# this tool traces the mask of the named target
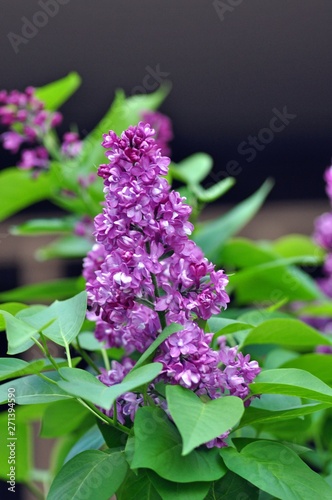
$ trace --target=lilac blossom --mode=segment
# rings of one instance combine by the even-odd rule
[[[77,221],[74,228],[74,232],[77,236],[86,237],[87,239],[91,239],[92,232],[94,227],[92,218],[88,216],[83,216],[82,218]]]
[[[48,167],[50,159],[48,151],[43,145],[45,137],[49,135],[62,121],[62,115],[58,112],[52,112],[45,109],[44,103],[36,97],[34,88],[28,87],[23,93],[16,90],[10,92],[0,91],[0,124],[8,129],[0,135],[1,140],[4,148],[15,154],[20,150],[21,146],[28,147],[21,152],[21,157],[18,166],[24,169],[32,169],[36,171],[42,170]],[[77,157],[81,150],[82,144],[76,132],[69,132],[64,135],[64,139],[61,149],[63,156],[70,159]]]
[[[44,147],[40,146],[34,149],[24,150],[22,152],[21,159],[18,164],[22,169],[26,169],[31,170],[29,169],[36,168],[41,170],[47,168],[49,161],[49,156],[47,151]]]
[[[74,158],[80,154],[82,147],[82,142],[79,138],[79,137],[78,133],[74,132],[66,132],[63,137],[63,141],[61,146],[61,150],[62,154],[68,158]]]
[[[28,87],[25,91],[21,93],[16,90],[9,92],[1,91],[0,96],[0,125],[5,125],[9,130],[0,135],[3,143],[3,147],[16,154],[22,145],[26,143],[33,147],[22,152],[21,159],[18,166],[25,169],[43,169],[48,165],[49,159],[47,150],[41,146],[43,137],[49,133],[51,129],[60,124],[62,120],[62,115],[57,112],[51,112],[44,109],[44,105],[40,100],[35,97],[35,92],[32,87]]]
[[[323,268],[323,272],[324,276],[316,280],[317,284],[320,289],[328,298],[332,298],[332,212],[327,212],[318,217],[315,222],[313,238],[318,245],[327,251]],[[325,334],[330,335],[332,334],[332,322],[331,318],[325,317],[315,317],[303,316],[302,320]],[[324,172],[324,177],[326,184],[326,192],[329,197],[331,204],[332,202],[332,165]],[[318,345],[315,351],[322,354],[332,354],[332,347],[324,345]]]
[[[326,183],[326,192],[331,202],[332,200],[332,166],[331,166],[325,171],[324,175],[324,179]]]
[[[169,143],[173,138],[173,134],[172,123],[169,117],[159,112],[155,111],[144,111],[141,116],[143,121],[150,124],[151,128],[155,129],[155,140],[163,155],[169,156],[171,152],[169,145]]]
[[[202,251],[189,237],[193,229],[189,219],[191,209],[177,192],[172,191],[165,177],[170,160],[163,155],[154,137],[156,132],[147,124],[140,122],[138,126],[129,128],[119,137],[111,131],[103,136],[103,146],[107,149],[106,156],[109,162],[100,166],[98,173],[104,180],[105,203],[102,213],[96,216],[94,235],[97,243],[85,259],[83,274],[86,280],[89,308],[88,318],[96,321],[96,337],[110,347],[123,347],[127,355],[135,351],[144,352],[157,337],[165,326],[176,322],[183,328],[161,344],[154,359],[162,364],[162,370],[155,382],[162,381],[168,384],[178,384],[213,399],[231,394],[247,400],[249,392],[248,385],[260,371],[258,364],[235,350],[229,351],[223,344],[218,351],[211,348],[213,333],[207,333],[197,324],[197,320],[206,320],[228,306],[229,298],[225,289],[229,279],[222,270],[215,270],[215,266],[206,259]],[[118,421],[124,421],[126,415],[133,417],[138,406],[144,403],[141,395],[129,394],[117,401],[118,412],[123,411]],[[112,386],[113,374],[99,379]],[[216,446],[225,446],[224,435],[217,442]],[[122,369],[116,364],[118,374]]]
[[[314,239],[319,246],[330,252],[332,251],[332,213],[325,213],[316,219],[315,224]]]
[[[122,424],[125,424],[125,420],[128,415],[133,422],[136,411],[143,402],[143,396],[131,392],[123,394],[116,402],[117,416],[118,421]],[[124,358],[121,363],[112,360],[111,370],[108,371],[103,369],[98,378],[101,382],[107,386],[109,386],[120,383],[133,367],[135,363],[129,358]],[[108,411],[103,410],[104,413],[111,418],[113,418],[113,407]]]

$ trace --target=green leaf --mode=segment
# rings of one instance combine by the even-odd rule
[[[224,265],[229,267],[242,268],[255,266],[269,262],[280,258],[265,242],[263,243],[250,240],[242,237],[233,238],[226,242],[221,252],[221,258]]]
[[[270,350],[265,357],[263,364],[264,369],[272,369],[281,367],[284,363],[299,356],[298,353],[289,349],[279,348],[276,347]]]
[[[326,500],[330,499],[332,495],[332,490],[322,477],[313,471],[298,457],[296,453],[289,448],[277,442],[267,441],[262,440],[254,442],[244,447],[240,454],[233,448],[225,448],[220,451],[221,456],[229,469],[242,477],[264,491],[282,500],[313,500],[319,491],[319,498]]]
[[[323,403],[319,403],[315,404],[311,403],[311,404],[302,405],[298,407],[274,411],[270,411],[266,409],[255,408],[250,406],[246,410],[245,414],[242,419],[239,425],[239,428],[244,427],[250,425],[266,423],[278,423],[284,420],[288,420],[296,418],[329,408],[330,405]]]
[[[211,187],[207,189],[202,188],[200,185],[192,185],[191,188],[194,193],[197,197],[198,200],[204,203],[210,203],[218,199],[226,193],[229,189],[233,187],[236,182],[234,178],[229,177],[215,184]]]
[[[129,372],[121,383],[108,387],[103,384],[95,377],[85,370],[69,368],[61,368],[59,371],[64,380],[58,382],[59,387],[71,394],[89,401],[109,411],[115,400],[121,395],[127,392],[132,391],[143,385],[152,381],[160,372],[162,368],[161,363],[153,363],[141,367],[134,371]]]
[[[119,429],[102,421],[98,418],[97,423],[98,427],[106,443],[109,448],[115,448],[119,447],[123,448],[126,444],[128,437],[128,435]]]
[[[6,303],[0,304],[0,311],[1,311],[2,310],[7,312],[14,316],[21,310],[26,308],[27,306],[24,304],[16,302],[8,302],[10,303]],[[5,329],[5,324],[6,326],[5,320],[3,316],[0,312],[0,331]]]
[[[14,358],[0,358],[0,381],[5,380],[9,378],[15,378],[31,374],[36,374],[46,369],[54,369],[50,362],[44,359],[39,359],[28,362],[20,359]]]
[[[228,471],[226,475],[217,482],[212,483],[209,493],[204,500],[232,500],[236,499],[241,500],[259,500],[259,490],[252,484],[236,474],[230,471]]]
[[[247,224],[260,208],[272,187],[272,182],[268,180],[261,187],[257,192],[239,204],[233,209],[218,219],[206,223],[195,232],[193,237],[196,243],[201,247],[207,258],[216,263],[220,263],[220,252],[225,243],[230,237],[238,232]]]
[[[9,313],[5,311],[1,310],[0,312],[5,319],[6,325],[6,333],[8,344],[8,348],[7,353],[11,355],[17,354],[25,351],[35,344],[31,337],[39,338],[38,330],[34,327],[19,319]]]
[[[65,301],[56,301],[50,306],[39,313],[38,313],[25,319],[25,321],[41,332],[48,338],[59,345],[66,347],[74,340],[79,333],[85,319],[87,306],[87,299],[86,292],[84,291]],[[50,324],[46,328],[42,326],[47,324]]]
[[[155,340],[149,347],[141,356],[137,362],[132,370],[136,370],[143,365],[149,360],[151,360],[152,356],[156,350],[168,337],[177,332],[183,329],[184,326],[174,323],[165,328]]]
[[[0,380],[2,380],[8,376],[19,372],[29,366],[29,363],[23,360],[15,358],[0,358]],[[43,360],[41,360],[43,365],[44,364]]]
[[[46,359],[38,359],[28,362],[15,358],[0,358],[0,381],[12,378],[16,378],[28,375],[42,373],[40,372],[54,371],[54,366],[50,361]],[[68,366],[68,361],[62,358],[53,358],[59,368]],[[75,366],[81,361],[81,358],[77,357],[72,359],[72,365]],[[16,363],[18,360],[19,364]]]
[[[325,253],[323,249],[314,243],[311,237],[298,234],[292,234],[290,235],[284,236],[274,241],[273,245],[273,249],[281,256],[287,258],[291,257],[313,255],[318,261],[322,262],[324,258]]]
[[[1,385],[0,386],[0,404],[5,403],[8,398],[8,388],[14,388],[15,390],[16,403],[20,405],[28,405],[42,403],[47,403],[64,399],[72,398],[55,383],[54,383],[59,380],[59,376],[57,372],[51,372],[46,376],[54,381],[54,382],[48,381],[37,375],[32,375],[14,380]]]
[[[61,499],[80,500],[84,497],[85,500],[108,500],[116,491],[124,480],[128,466],[124,457],[124,453],[118,452],[110,454],[95,450],[88,450],[77,455],[63,466],[51,485],[47,500],[57,500]]]
[[[248,425],[252,425],[264,423],[278,423],[284,420],[288,420],[308,415],[317,411],[324,410],[330,406],[326,403],[316,403],[302,404],[301,400],[302,399],[294,396],[286,396],[279,394],[262,394],[259,399],[254,399],[251,404],[246,410],[239,425],[240,428]]]
[[[37,251],[36,256],[38,260],[43,261],[52,259],[57,258],[76,258],[85,257],[92,247],[92,242],[84,237],[72,235],[68,235],[57,239]]]
[[[86,350],[92,351],[96,351],[100,350],[105,349],[105,343],[97,340],[93,332],[84,331],[79,334],[78,338],[80,346],[80,347]]]
[[[278,394],[263,394],[258,398],[254,398],[250,405],[250,410],[252,408],[262,409],[272,411],[276,411],[292,409],[301,407],[302,402],[301,397]],[[249,408],[246,408],[246,413]]]
[[[64,233],[72,232],[76,220],[71,217],[62,217],[64,218],[40,219],[33,219],[25,222],[19,225],[11,226],[10,233],[14,235],[18,235],[22,236],[26,235],[28,236],[45,234]]]
[[[104,394],[108,387],[103,384],[94,376],[91,373],[81,369],[75,368],[61,368],[59,371],[61,377],[66,380],[58,380],[58,386],[65,391],[74,396],[88,400],[97,405],[101,406],[104,401]],[[112,404],[110,404],[111,409]]]
[[[94,423],[94,418],[91,413],[76,400],[70,398],[69,400],[57,401],[49,405],[46,409],[43,416],[40,436],[44,438],[49,438],[58,437],[70,433],[75,430],[91,415],[92,421]]]
[[[292,265],[298,263],[311,263],[319,264],[320,260],[309,249],[307,254],[300,253],[286,257],[281,257],[271,245],[264,242],[255,242],[242,238],[235,238],[226,243],[219,258],[224,267],[241,269],[230,279],[230,285],[234,290],[237,299],[241,304],[261,300],[267,300],[277,305],[282,301],[320,297],[321,293],[313,279]],[[256,286],[252,287],[252,279],[255,279]]]
[[[1,200],[0,211],[0,221],[1,221],[29,206],[37,202],[48,198],[51,193],[51,178],[47,172],[39,174],[38,178],[32,178],[31,173],[25,170],[21,170],[15,167],[8,168],[0,172],[0,196]]]
[[[317,304],[309,304],[299,308],[294,312],[299,316],[309,316],[329,318],[332,316],[332,301],[328,302],[321,302]]]
[[[65,458],[64,463],[68,462],[70,460],[80,453],[87,450],[96,449],[100,448],[105,442],[104,438],[97,424],[95,424],[84,433],[75,443],[69,451]]]
[[[156,490],[160,495],[163,500],[203,500],[205,499],[209,489],[209,483],[207,482],[178,483],[168,481],[162,478],[152,471],[147,470],[147,475]]]
[[[63,78],[48,84],[42,87],[36,88],[35,92],[35,96],[45,104],[45,109],[52,111],[57,110],[63,103],[67,101],[70,96],[77,90],[81,83],[81,79],[79,75],[75,72],[70,72],[67,76]]]
[[[294,368],[304,370],[310,373],[316,377],[320,379],[327,384],[332,384],[332,356],[323,354],[315,353],[308,354],[304,354],[294,359],[288,361],[282,364],[281,368]]]
[[[143,467],[153,470],[163,478],[173,482],[186,483],[190,483],[194,481],[210,481],[217,480],[225,474],[226,470],[219,459],[217,450],[211,449],[194,450],[189,455],[181,456],[182,446],[181,437],[175,426],[169,420],[164,412],[158,408],[146,407],[138,408],[135,418],[134,424],[135,436],[134,453],[131,468],[134,469]]]
[[[332,389],[327,385],[317,378],[309,373],[303,370],[293,368],[281,369],[265,370],[257,376],[254,383],[250,384],[250,389],[253,394],[279,394],[292,395],[315,400],[332,404]]]
[[[312,264],[312,257],[308,257],[294,257],[286,259],[279,259],[255,266],[246,268],[238,272],[230,278],[230,284],[235,290],[236,298],[237,302],[241,305],[258,301],[264,301],[268,300],[274,302],[282,300],[312,300],[322,298],[322,293],[314,280],[308,275],[291,264],[297,263],[308,264]],[[253,280],[255,281],[255,287],[252,286]]]
[[[290,319],[282,318],[280,319],[272,319],[265,321],[251,330],[243,342],[243,346],[254,344],[275,344],[283,346],[293,347],[294,349],[311,348],[321,344],[326,345],[331,345],[327,337],[321,334],[315,329],[300,321],[295,319]]]
[[[212,346],[217,349],[217,340],[220,335],[225,335],[232,334],[235,338],[238,343],[246,333],[252,329],[252,325],[248,323],[230,319],[226,318],[216,317],[211,317],[208,321],[204,332],[214,332],[213,342]]]
[[[169,168],[172,177],[185,183],[189,185],[196,185],[206,178],[207,175],[209,174],[213,167],[213,159],[208,154],[204,153],[196,153],[181,161],[180,163],[176,164],[172,163]]]
[[[252,328],[252,325],[248,323],[240,321],[222,317],[212,316],[207,323],[207,327],[206,331],[216,333],[223,331],[229,328],[235,331],[245,329]]]
[[[64,299],[70,297],[74,294],[84,290],[85,286],[84,280],[80,278],[68,278],[64,279],[54,280],[20,287],[0,293],[0,300],[16,301],[19,300],[30,302],[39,301],[45,303],[57,299]]]
[[[271,311],[264,309],[260,309],[256,308],[251,308],[247,309],[245,313],[239,315],[238,321],[245,322],[253,326],[257,326],[266,321],[272,319],[289,318],[293,318],[289,314],[278,311]]]
[[[124,481],[116,493],[117,500],[163,500],[161,496],[157,492],[147,475],[146,471],[143,470],[135,471],[135,473],[129,470],[126,477]]]
[[[181,435],[183,442],[183,448],[182,455],[187,455],[195,448],[202,444],[215,438],[224,433],[236,425],[242,417],[244,410],[243,402],[240,398],[231,396],[223,397],[214,400],[204,401],[191,391],[180,386],[171,385],[166,387],[166,392],[168,408],[175,423]]]
[[[148,94],[137,95],[126,98],[124,92],[119,89],[116,93],[115,98],[111,106],[105,115],[93,131],[84,139],[82,152],[77,161],[77,165],[79,165],[82,173],[82,168],[90,172],[101,163],[105,161],[104,148],[101,147],[102,135],[110,130],[112,130],[119,135],[131,125],[136,125],[141,119],[141,113],[145,110],[153,110],[157,109],[166,97],[170,90],[169,86],[165,84],[152,93]]]

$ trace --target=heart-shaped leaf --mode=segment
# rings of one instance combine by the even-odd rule
[[[95,404],[96,405],[108,410],[112,407],[115,400],[121,395],[134,390],[141,386],[150,382],[159,374],[162,368],[162,363],[151,363],[128,373],[121,383],[108,387],[103,384],[90,373],[84,370],[75,368],[61,368],[59,371],[61,376],[65,379],[58,382],[58,386],[69,394],[82,398]]]
[[[42,331],[45,336],[54,342],[66,348],[70,343],[78,334],[84,321],[86,313],[86,306],[87,300],[85,291],[83,291],[71,298],[63,301],[56,300],[52,305],[40,312],[32,316],[26,317],[26,322],[38,331]],[[47,324],[46,328],[42,327]]]
[[[31,347],[34,343],[34,341],[30,339],[33,337],[39,337],[38,329],[17,318],[6,311],[1,310],[1,315],[5,318],[6,328],[6,332],[8,344],[8,349],[7,354],[14,355],[25,351]]]
[[[282,500],[310,500],[314,498],[326,499],[331,499],[332,495],[332,489],[323,478],[312,470],[288,447],[276,442],[261,440],[252,443],[244,447],[240,453],[231,447],[222,449],[220,453],[227,467],[234,472],[267,493]]]
[[[332,404],[332,389],[326,384],[316,377],[304,370],[292,368],[283,368],[281,369],[277,369],[265,370],[259,374],[254,383],[250,384],[250,389],[253,394],[282,394],[312,399],[326,403]]]
[[[123,453],[117,452],[110,454],[97,450],[87,450],[77,455],[64,465],[52,483],[48,496],[48,500],[68,499],[77,500],[84,498],[88,500],[92,500],[98,498],[98,500],[108,500],[117,490],[125,478],[128,467]]]
[[[138,409],[135,417],[134,424],[135,436],[132,440],[132,445],[128,439],[129,446],[133,446],[133,455],[131,459],[131,451],[127,445],[126,451],[127,459],[130,464],[132,469],[143,468],[153,469],[158,475],[167,480],[182,483],[189,483],[203,481],[212,481],[217,480],[226,474],[226,469],[223,464],[223,462],[218,460],[218,449],[206,449],[193,450],[189,455],[183,456],[181,454],[182,443],[180,434],[174,425],[160,408],[152,407],[143,407]]]
[[[166,391],[168,406],[170,413],[181,435],[183,442],[183,446],[182,455],[186,455],[198,446],[219,436],[224,433],[238,423],[243,414],[244,410],[243,402],[239,397],[229,396],[220,398],[204,402],[196,395],[191,391],[180,386],[167,386]]]

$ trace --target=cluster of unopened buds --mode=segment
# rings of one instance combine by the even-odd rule
[[[193,391],[200,396],[204,395],[214,399],[230,394],[242,398],[247,406],[250,402],[249,385],[260,371],[258,363],[238,351],[237,347],[227,347],[224,338],[220,338],[217,350],[211,347],[213,334],[205,332],[201,326],[214,314],[219,314],[229,301],[225,288],[228,282],[228,276],[206,259],[202,251],[189,237],[194,228],[189,219],[191,209],[177,192],[171,189],[165,177],[168,171],[169,158],[163,155],[155,139],[155,132],[146,122],[140,122],[138,126],[130,127],[119,137],[112,131],[104,135],[103,142],[108,162],[99,167],[98,173],[104,180],[105,203],[103,210],[94,220],[96,244],[83,262],[90,309],[89,319],[96,321],[96,337],[108,347],[122,347],[127,357],[121,362],[113,362],[111,371],[103,371],[99,378],[105,385],[112,385],[121,381],[135,364],[129,355],[135,351],[141,353],[147,349],[166,326],[177,322],[183,328],[169,337],[157,350],[154,361],[161,363],[163,368],[159,376],[149,387],[149,396],[164,409],[166,400],[154,390],[155,383],[178,384]],[[128,392],[117,400],[117,418],[122,423],[129,419],[133,420],[138,407],[144,404],[143,395]],[[227,433],[209,442],[207,446],[224,446]],[[108,415],[113,416],[113,408]]]

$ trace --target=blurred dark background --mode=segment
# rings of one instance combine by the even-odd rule
[[[226,0],[222,1],[182,0],[142,0],[138,2],[126,0],[2,0],[0,10],[1,88],[22,90],[29,85],[40,86],[76,70],[82,76],[83,85],[62,109],[65,119],[63,131],[76,122],[81,132],[89,131],[100,119],[112,100],[116,88],[123,88],[128,95],[152,90],[167,78],[172,84],[172,89],[161,109],[172,118],[174,125],[173,158],[175,162],[196,151],[205,151],[214,157],[216,180],[233,173],[237,178],[237,185],[227,196],[226,201],[236,201],[252,193],[269,176],[275,177],[276,185],[269,199],[279,200],[324,198],[323,170],[330,164],[332,153],[331,133],[332,115],[331,59],[332,39],[332,0]],[[10,165],[12,158],[3,154],[1,165]]]

